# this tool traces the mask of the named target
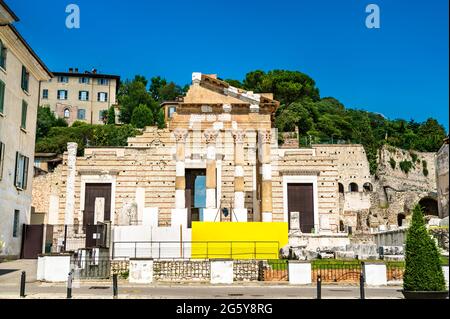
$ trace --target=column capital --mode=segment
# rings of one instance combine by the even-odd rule
[[[206,144],[214,144],[216,142],[216,138],[217,138],[219,132],[216,130],[212,129],[208,129],[204,131],[204,135],[206,139]]]
[[[173,131],[173,133],[174,135],[177,143],[181,142],[184,143],[186,142],[186,139],[188,134],[188,130],[179,128],[178,128]]]
[[[271,130],[260,130],[259,133],[259,135],[261,143],[267,144],[271,144],[272,134]]]
[[[241,130],[234,130],[232,133],[234,140],[235,143],[243,143],[246,136],[246,135],[245,131]]]

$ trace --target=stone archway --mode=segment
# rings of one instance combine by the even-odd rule
[[[431,215],[437,216],[439,215],[438,210],[438,203],[436,199],[429,197],[425,197],[421,199],[418,204],[422,207],[424,216]]]

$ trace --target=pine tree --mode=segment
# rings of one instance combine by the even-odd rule
[[[437,247],[434,241],[430,236],[426,228],[422,211],[421,205],[416,205],[413,210],[412,222],[410,227],[407,232],[406,247],[406,266],[403,278],[403,287],[405,291],[445,291],[446,287],[441,265],[440,262],[440,255]]]
[[[107,122],[107,124],[115,124],[115,111],[114,106],[111,106],[108,111]]]

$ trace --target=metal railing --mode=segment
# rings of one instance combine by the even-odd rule
[[[177,241],[121,241],[112,243],[112,259],[121,257],[134,258],[172,259],[217,259],[221,258],[244,259],[277,259],[279,255],[279,242],[273,241]]]
[[[387,281],[401,281],[403,280],[403,276],[405,269],[405,263],[403,262],[387,262],[386,265],[387,277]]]
[[[333,260],[330,261],[320,260],[318,261],[312,261],[312,278],[313,282],[317,281],[317,277],[320,276],[322,282],[333,283],[358,283],[360,279],[360,275],[362,268],[361,262],[341,262]]]

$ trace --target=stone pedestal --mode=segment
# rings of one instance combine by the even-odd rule
[[[71,254],[50,254],[46,255],[38,255],[37,279],[39,280],[51,282],[66,282],[68,278],[68,275],[71,270],[71,263],[70,265],[71,258]]]
[[[233,282],[233,260],[212,260],[210,261],[211,265],[211,281],[210,279],[211,284],[232,284]]]
[[[449,266],[442,266],[442,268],[446,284],[447,290],[449,287]]]
[[[305,285],[310,284],[312,283],[312,279],[311,264],[310,262],[299,261],[289,260],[288,265],[288,270],[289,284]]]
[[[137,258],[135,259],[130,259],[129,270],[129,283],[147,284],[153,282],[153,259],[141,259]]]
[[[386,265],[383,263],[366,263],[368,262],[364,263],[364,269],[365,279],[367,286],[386,286],[387,284],[387,272]]]
[[[247,209],[243,208],[239,209],[237,208],[233,210],[233,211],[231,219],[232,222],[247,222],[248,220]]]

